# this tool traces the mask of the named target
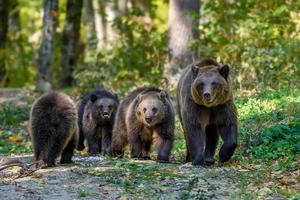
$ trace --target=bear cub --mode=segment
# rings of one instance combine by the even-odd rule
[[[224,143],[219,152],[219,158],[221,162],[225,162],[229,160],[233,154],[237,146],[237,115],[236,108],[233,102],[232,88],[229,71],[229,65],[221,65],[215,61],[210,59],[207,59],[200,62],[194,63],[188,66],[183,72],[179,81],[177,89],[177,97],[179,118],[183,128],[187,149],[187,154],[186,161],[192,161],[192,165],[210,165],[214,163],[214,156],[220,135]]]
[[[58,156],[61,155],[60,163],[71,163],[74,150],[77,144],[78,138],[77,113],[75,105],[71,98],[65,94],[56,92],[50,92],[43,95],[35,101],[31,109],[30,116],[30,124],[31,134],[34,152],[35,157],[36,161],[43,160],[45,164],[49,167],[55,166],[55,161]]]
[[[80,103],[78,110],[78,114],[79,116],[78,120],[79,132],[79,143],[77,149],[82,151],[84,148],[84,141],[86,138],[88,149],[89,155],[95,155],[101,152],[103,143],[104,155],[110,155],[110,149],[112,137],[112,131],[116,113],[119,103],[118,97],[110,92],[105,90],[95,90],[89,94],[84,97]]]
[[[131,147],[131,157],[139,159],[150,159],[149,151],[153,142],[153,136],[156,136],[158,149],[157,150],[157,162],[169,162],[169,157],[173,143],[175,122],[173,108],[167,92],[154,87],[145,87],[134,90],[121,103],[117,113],[117,119],[113,129],[112,150],[114,156],[123,156],[125,146],[129,143]]]

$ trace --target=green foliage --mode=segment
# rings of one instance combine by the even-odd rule
[[[82,189],[79,189],[78,194],[79,192],[79,197],[82,198],[82,197],[86,197],[90,194],[88,192]]]
[[[235,158],[240,161],[248,163],[250,159],[254,162],[272,163],[276,161],[273,167],[273,170],[285,169],[291,167],[293,163],[300,154],[300,104],[300,98],[299,91],[291,92],[285,90],[281,90],[276,92],[266,92],[258,94],[250,98],[241,98],[236,100],[239,115],[240,127],[240,139],[241,147]]]
[[[298,87],[300,74],[299,66],[300,62],[297,58],[300,52],[300,48],[299,21],[300,17],[298,13],[300,6],[299,1],[287,1],[283,0],[277,1],[262,1],[258,2],[253,0],[241,1],[218,1],[214,0],[203,2],[203,11],[201,16],[202,22],[200,28],[200,35],[201,51],[202,57],[214,57],[233,66],[235,71],[235,82],[242,88],[254,88],[267,86],[272,88],[293,87]]]
[[[127,13],[125,16],[119,17],[115,20],[115,27],[120,35],[112,48],[104,49],[99,52],[91,52],[85,56],[84,60],[85,64],[83,68],[78,69],[75,76],[79,87],[85,91],[89,88],[103,86],[123,94],[127,92],[129,88],[144,85],[158,85],[162,78],[162,74],[166,56],[166,34],[159,33],[155,25],[148,24],[147,20],[151,19],[144,17],[142,11],[136,8],[132,11]]]
[[[249,150],[253,153],[255,158],[269,160],[276,160],[280,158],[284,158],[288,157],[292,160],[296,158],[300,155],[300,121],[292,123],[287,125],[285,124],[278,124],[262,131],[256,145]]]
[[[18,135],[14,132],[8,131],[4,131],[0,132],[0,155],[20,154],[28,153],[32,153],[31,140],[29,136],[22,136]]]
[[[24,121],[28,120],[29,116],[29,109],[25,107],[20,106],[18,107],[13,103],[8,103],[1,106],[0,107],[0,122],[1,120],[0,128],[5,128],[9,127],[14,126],[17,124],[19,124]]]
[[[11,101],[1,104],[0,105],[0,155],[2,155],[28,153],[32,152],[31,141],[29,136],[27,124],[29,117],[29,107],[27,103],[19,101],[15,102],[16,101]]]

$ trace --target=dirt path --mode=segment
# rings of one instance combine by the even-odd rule
[[[188,165],[166,164],[160,164],[153,161],[121,160],[110,160],[99,157],[74,157],[75,165],[60,165],[54,168],[46,169],[41,169],[26,177],[17,179],[11,182],[0,183],[0,199],[67,199],[78,199],[82,198],[87,199],[154,199],[189,199],[193,198],[202,199],[230,199],[239,196],[240,192],[235,185],[233,179],[230,178],[230,171],[223,168],[199,168]],[[32,157],[28,156],[24,156],[19,158],[26,162],[32,161]]]

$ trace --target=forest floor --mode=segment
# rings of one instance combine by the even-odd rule
[[[123,159],[112,159],[100,156],[92,157],[87,157],[85,152],[76,152],[73,164],[65,165],[58,164],[55,168],[42,169],[28,168],[13,167],[0,171],[0,199],[149,199],[296,199],[300,199],[300,161],[299,154],[300,134],[299,111],[300,95],[280,91],[269,96],[256,96],[248,98],[238,98],[236,101],[238,109],[240,122],[240,144],[234,157],[230,162],[222,164],[217,161],[215,165],[210,167],[195,167],[188,163],[184,164],[185,147],[179,122],[176,127],[176,138],[170,164],[163,164],[153,161],[155,157],[155,149],[152,153],[153,160],[134,160],[127,157]],[[0,165],[8,159],[17,159],[26,165],[33,162],[30,134],[28,130],[28,118],[30,107],[36,95],[30,92],[17,90],[12,92],[0,93]]]

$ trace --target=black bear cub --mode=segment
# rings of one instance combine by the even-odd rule
[[[50,92],[43,95],[35,101],[31,109],[30,118],[30,126],[33,145],[34,152],[36,161],[43,160],[45,164],[49,167],[55,166],[55,161],[58,156],[61,155],[60,163],[71,163],[74,150],[77,144],[78,138],[77,113],[75,105],[69,96],[65,94],[56,92]]]
[[[157,88],[152,87],[150,88],[140,88],[135,90],[126,97],[121,103],[117,113],[117,117],[113,132],[112,151],[114,156],[123,156],[125,146],[129,143],[131,146],[131,158],[148,159],[150,158],[149,153],[153,140],[154,134],[157,138],[158,148],[157,161],[162,162],[169,162],[169,157],[173,143],[174,131],[174,111],[170,100],[166,92]]]
[[[77,149],[82,151],[84,148],[84,141],[86,138],[88,149],[89,155],[95,155],[101,152],[103,143],[104,154],[110,155],[110,150],[112,135],[112,131],[116,113],[119,103],[118,97],[110,92],[105,90],[95,90],[89,94],[84,97],[79,106],[78,111],[79,119],[78,117],[79,135],[79,143]]]

